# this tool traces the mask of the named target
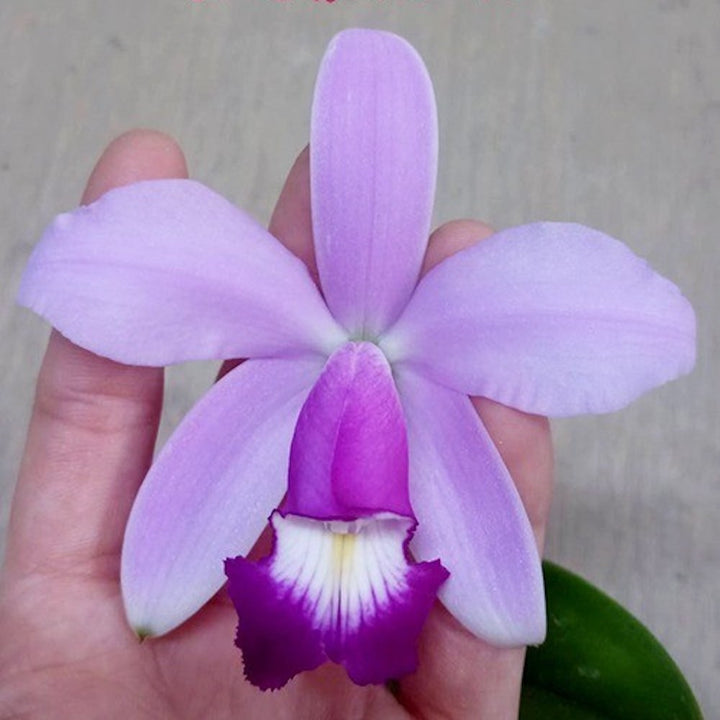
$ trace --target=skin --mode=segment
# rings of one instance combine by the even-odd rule
[[[0,718],[121,718],[126,719],[261,718],[324,720],[338,718],[436,718],[504,720],[517,716],[524,649],[496,649],[470,635],[437,603],[419,641],[420,664],[416,673],[400,680],[397,698],[383,687],[356,687],[340,667],[329,664],[293,679],[281,692],[262,693],[243,680],[241,657],[234,645],[235,612],[222,591],[204,609],[168,636],[139,643],[124,618],[118,579],[123,530],[134,496],[151,462],[162,401],[163,370],[121,365],[81,349],[53,330],[39,375],[32,417],[12,509],[5,564],[0,581]],[[552,488],[552,455],[548,423],[544,418],[523,414],[484,399],[473,400],[514,479],[542,548]],[[92,202],[110,188],[144,179],[188,176],[183,154],[173,140],[159,133],[142,130],[122,135],[107,148],[91,175],[82,202]],[[305,149],[292,167],[271,222],[270,231],[307,263],[315,277],[309,205],[308,156]],[[484,223],[464,219],[441,226],[431,235],[424,272],[451,254],[493,233]]]

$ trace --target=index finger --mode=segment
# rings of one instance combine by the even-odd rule
[[[451,717],[455,720],[478,718],[503,720],[517,715],[524,659],[524,648],[496,648],[474,636],[437,602],[420,638],[419,651],[420,664],[416,673],[400,682],[400,700],[409,709],[428,719]],[[473,398],[473,403],[499,452],[515,483],[534,531],[539,551],[542,550],[552,491],[552,452],[549,424],[546,418],[519,412],[484,398]],[[449,255],[491,236],[491,227],[477,221],[463,220],[446,224],[433,233],[425,259],[424,273]]]
[[[400,700],[409,709],[427,718],[509,718],[517,714],[524,658],[524,648],[501,649],[493,647],[469,633],[437,602],[420,638],[418,672],[400,681]],[[510,409],[484,398],[474,398],[473,403],[515,482],[541,551],[552,491],[552,451],[548,419]],[[308,156],[306,147],[293,166],[272,219],[270,229],[286,246],[306,263],[311,274],[317,279],[313,248],[310,202]],[[493,231],[488,225],[472,220],[463,220],[446,224],[434,232],[430,239],[423,267],[423,273],[454,253],[490,236]]]
[[[150,463],[161,405],[163,376],[162,369],[122,365],[78,347],[53,330],[37,381],[35,401],[10,519],[5,570],[15,577],[37,571],[45,573],[74,569],[83,572],[116,574],[124,525],[136,491]],[[186,162],[177,144],[166,135],[141,129],[119,137],[106,149],[92,173],[81,202],[90,203],[111,188],[141,180],[187,176]]]

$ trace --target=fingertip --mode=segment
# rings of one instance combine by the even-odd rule
[[[421,636],[418,649],[419,663],[417,672],[401,680],[400,703],[413,714],[425,718],[516,718],[524,655],[524,648],[497,648],[475,637],[464,627],[438,602],[433,609]]]
[[[474,405],[514,481],[520,495],[538,544],[538,548],[542,550],[553,490],[553,469],[554,463],[550,424],[546,417],[521,412],[485,398],[471,398]]]
[[[294,254],[305,263],[314,280],[318,282],[313,240],[311,209],[309,148],[307,145],[297,157],[288,174],[270,222],[269,231],[277,238]]]
[[[425,274],[436,265],[448,257],[492,235],[494,231],[490,226],[481,221],[466,219],[461,219],[448,222],[440,226],[431,234],[422,269],[421,274]]]
[[[315,260],[311,213],[309,151],[307,144],[297,156],[287,176],[272,215],[269,225],[269,232],[305,264],[314,282],[319,286],[319,278]],[[241,359],[230,359],[223,363],[218,373],[216,381],[221,379],[241,363]]]
[[[473,402],[514,481],[520,494],[540,548],[542,548],[552,494],[553,458],[550,428],[547,418],[524,413],[501,405],[485,398],[472,398]],[[487,224],[478,220],[462,219],[449,222],[437,228],[431,235],[422,270],[423,274],[448,257],[491,236],[495,230]]]
[[[82,203],[87,204],[93,202],[110,189],[147,179],[186,178],[188,173],[185,157],[178,143],[168,135],[151,129],[135,129],[122,134],[110,143],[101,156],[91,174],[82,198]]]

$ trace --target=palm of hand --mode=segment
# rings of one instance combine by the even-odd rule
[[[0,715],[46,718],[199,718],[309,718],[328,717],[400,718],[409,717],[384,688],[358,688],[346,680],[341,669],[329,666],[295,679],[284,693],[260,693],[243,680],[242,662],[232,641],[236,615],[230,603],[220,594],[182,629],[164,638],[140,644],[125,621],[117,580],[117,562],[114,570],[96,568],[88,574],[81,568],[59,574],[38,572],[10,589],[4,588],[1,605],[3,646],[0,666],[6,679],[4,703],[0,704]]]
[[[53,332],[38,380],[36,400],[11,518],[6,559],[0,586],[0,718],[194,718],[381,718],[436,717],[506,719],[516,716],[523,659],[522,649],[497,650],[472,637],[438,605],[431,614],[420,641],[418,672],[400,681],[398,700],[384,687],[356,687],[339,667],[327,665],[293,679],[282,691],[264,694],[245,682],[239,653],[233,644],[236,613],[222,591],[195,617],[166,637],[139,643],[125,621],[118,580],[122,532],[137,488],[150,463],[162,402],[162,370],[126,367],[84,351]],[[482,400],[475,403],[515,480],[541,545],[550,497],[552,464],[547,422]],[[170,139],[152,132],[134,132],[120,138],[107,149],[91,177],[83,201],[89,203],[111,187],[147,178],[185,176],[183,154]],[[270,225],[274,234],[313,268],[307,154],[303,152],[291,172]],[[424,269],[491,232],[482,224],[466,221],[447,225],[433,233]]]

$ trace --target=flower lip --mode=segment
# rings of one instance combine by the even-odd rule
[[[410,518],[387,515],[362,518],[353,523],[324,521],[276,512],[270,517],[275,539],[272,554],[255,564],[241,557],[225,561],[229,592],[239,616],[236,643],[243,653],[246,678],[264,690],[282,687],[296,673],[314,668],[329,659],[344,666],[352,680],[359,684],[381,683],[417,669],[416,641],[440,587],[449,575],[439,561],[411,564],[407,549],[414,521]]]

